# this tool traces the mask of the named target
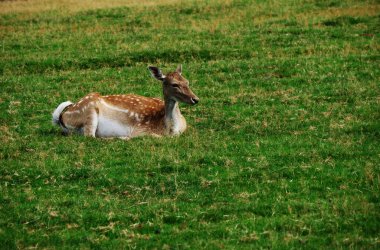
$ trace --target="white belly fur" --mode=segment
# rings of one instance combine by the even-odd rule
[[[99,116],[98,119],[98,124],[96,134],[97,137],[131,137],[134,129],[133,127],[123,124],[122,124],[117,121],[103,116]]]

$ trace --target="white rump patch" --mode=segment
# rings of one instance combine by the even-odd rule
[[[68,101],[61,103],[55,110],[52,115],[52,120],[53,124],[59,125],[59,119],[60,115],[65,108],[70,105],[73,104],[72,102]]]

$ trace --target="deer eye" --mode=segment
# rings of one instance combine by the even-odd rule
[[[175,88],[180,88],[179,84],[172,84],[171,86]]]

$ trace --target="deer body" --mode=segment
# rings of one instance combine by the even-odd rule
[[[181,75],[181,68],[179,67],[175,72],[168,74],[168,76],[163,75],[159,69],[155,67],[150,67],[151,72],[155,77],[163,82],[164,101],[156,98],[152,98],[129,94],[130,95],[112,95],[102,96],[97,93],[92,93],[84,97],[78,103],[65,102],[59,105],[53,114],[53,122],[61,126],[65,133],[76,131],[87,136],[109,138],[116,137],[126,139],[138,136],[145,135],[161,136],[168,135],[178,135],[185,131],[186,127],[186,121],[179,110],[178,101],[186,102],[190,104],[198,103],[198,99],[188,87],[188,82]],[[184,85],[183,90],[179,91],[180,89],[181,80]]]

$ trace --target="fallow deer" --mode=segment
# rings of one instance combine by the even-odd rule
[[[180,64],[175,71],[164,75],[159,68],[152,66],[148,67],[153,77],[162,82],[164,101],[156,98],[152,98],[130,94],[126,95],[110,95],[102,96],[97,93],[88,94],[75,104],[69,101],[60,104],[53,113],[53,123],[60,126],[64,133],[70,133],[76,131],[86,136],[106,138],[111,138],[115,137],[125,139],[145,135],[161,136],[170,135],[178,135],[184,132],[186,128],[186,120],[182,115],[178,106],[178,102],[182,102],[193,105],[197,104],[199,99],[192,91],[189,87],[189,81],[182,76],[182,67]]]

